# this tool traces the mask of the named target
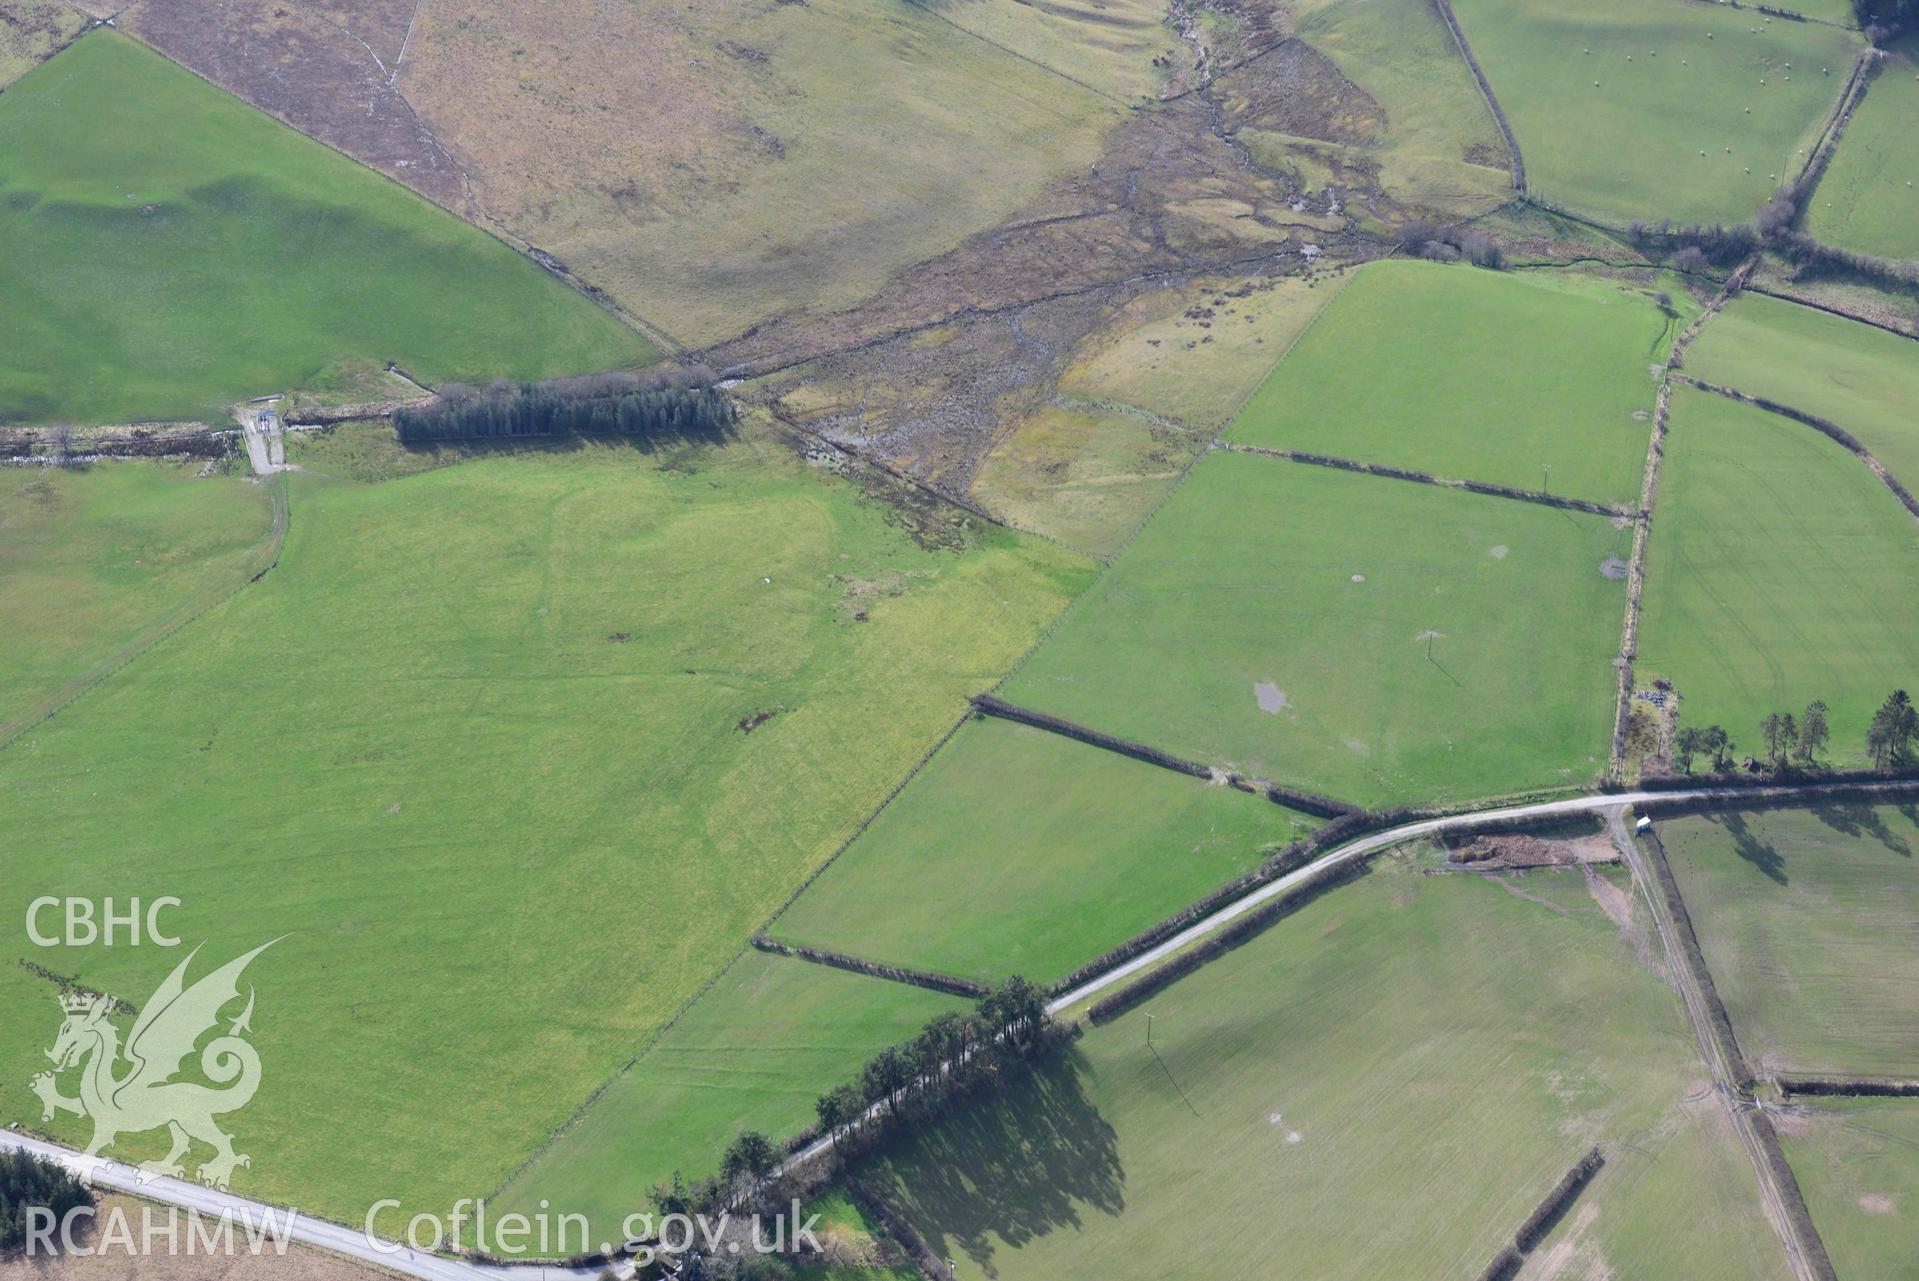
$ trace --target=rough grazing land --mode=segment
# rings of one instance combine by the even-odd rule
[[[1919,1012],[1911,999],[1919,964],[1919,808],[1846,804],[1815,809],[1718,813],[1665,823],[1661,836],[1700,934],[1702,949],[1747,1058],[1757,1069],[1842,1076],[1909,1075],[1919,1070]]]
[[[1130,102],[1147,101],[1192,87],[1200,78],[1197,67],[1203,37],[1186,40],[1168,19],[1164,0],[1113,0],[1084,8],[1068,4],[1007,4],[986,0],[915,0],[935,15],[983,39],[1043,65],[1102,94]],[[1224,8],[1239,8],[1257,16],[1270,41],[1272,12],[1283,7],[1272,0],[1253,0]]]
[[[1006,218],[1056,178],[1097,158],[1100,135],[1124,114],[1119,104],[951,26],[920,5],[821,0],[806,4],[583,0],[504,6],[480,0],[447,0],[427,6],[417,22],[399,85],[468,173],[475,198],[485,210],[688,345],[713,343],[787,311],[831,312],[874,294],[894,273]]]
[[[1919,150],[1912,145],[1911,125],[1919,115],[1919,37],[1900,42],[1878,70],[1810,202],[1806,228],[1821,240],[1881,257],[1919,260],[1919,175]]]
[[[221,403],[291,387],[339,390],[392,359],[426,379],[548,376],[642,363],[655,354],[644,340],[495,240],[230,97],[119,34],[92,33],[0,94],[0,239],[10,247],[0,265],[0,310],[9,317],[8,341],[0,350],[0,419],[108,422],[171,417],[224,418]]]
[[[1620,225],[1633,218],[1737,222],[1745,219],[1803,164],[1851,71],[1860,40],[1837,26],[1772,19],[1753,10],[1662,0],[1620,0],[1600,6],[1569,0],[1455,0],[1456,13],[1514,129],[1527,162],[1529,188],[1537,198]]]
[[[1704,392],[1684,388],[1676,393],[1650,544],[1640,643],[1640,678],[1667,677],[1678,686],[1682,724],[1724,726],[1745,754],[1764,754],[1760,724],[1771,711],[1798,711],[1817,698],[1829,704],[1832,739],[1828,759],[1844,766],[1861,764],[1869,718],[1892,689],[1919,684],[1919,661],[1911,641],[1919,622],[1919,602],[1909,588],[1919,577],[1919,526],[1856,456],[1804,425]]]
[[[61,0],[0,0],[0,88],[4,88],[74,36],[86,26],[85,14]]]
[[[1479,878],[1422,876],[1410,860],[1392,859],[1365,879],[1327,895],[1113,1023],[1088,1031],[1065,1066],[905,1143],[861,1171],[961,1273],[1013,1281],[1070,1276],[1267,1279],[1280,1258],[1287,1276],[1340,1279],[1474,1277],[1578,1154],[1599,1142],[1610,1164],[1580,1202],[1599,1209],[1578,1248],[1613,1275],[1778,1278],[1777,1245],[1759,1213],[1744,1157],[1727,1136],[1699,1123],[1697,1054],[1672,993],[1642,965],[1577,870],[1532,873],[1508,887]],[[1643,1194],[1678,1190],[1696,1220]],[[1622,873],[1604,873],[1605,894],[1624,900]]]
[[[902,966],[994,982],[1016,973],[1041,983],[1057,979],[1257,864],[1263,851],[1308,833],[1314,821],[1248,793],[1212,784],[1026,726],[990,718],[966,726],[812,887],[776,923],[771,933],[782,941],[844,952]]]
[[[1914,1258],[1914,1218],[1919,1209],[1919,1100],[1820,1100],[1799,1117],[1781,1124],[1782,1142],[1818,1230],[1841,1278],[1910,1277]]]
[[[98,465],[83,471],[38,468],[0,472],[0,630],[7,638],[8,661],[0,667],[0,725],[103,660],[143,628],[215,590],[230,587],[251,567],[251,553],[268,534],[268,506],[263,489],[234,478],[195,479],[200,464],[155,463]]]
[[[1385,116],[1371,137],[1350,137],[1335,129],[1281,129],[1247,144],[1257,155],[1277,146],[1308,172],[1334,172],[1340,200],[1371,205],[1370,192],[1382,188],[1398,206],[1446,217],[1464,217],[1485,212],[1511,196],[1507,157],[1495,125],[1468,69],[1429,0],[1303,0],[1294,7],[1297,35],[1334,64]]]
[[[1236,441],[1391,465],[1606,502],[1630,503],[1639,492],[1657,386],[1651,369],[1661,365],[1680,321],[1654,305],[1650,290],[1581,278],[1494,273],[1458,265],[1393,260],[1363,268],[1252,398],[1227,432]]]
[[[290,535],[277,568],[0,754],[0,829],[8,833],[8,875],[0,892],[0,1006],[19,1014],[0,1027],[0,1121],[39,1119],[25,1085],[58,1023],[57,987],[13,964],[19,955],[140,1002],[163,977],[151,948],[34,949],[22,934],[26,898],[41,894],[180,895],[179,932],[222,957],[288,934],[256,963],[258,1048],[270,1069],[238,1132],[255,1160],[236,1186],[310,1211],[357,1219],[374,1197],[404,1197],[410,1211],[491,1189],[721,967],[1087,581],[1086,562],[1061,548],[992,530],[908,525],[900,512],[752,434],[729,447],[642,454],[622,446],[508,452],[376,484],[294,473]],[[291,460],[320,468],[324,456],[296,448]],[[393,1141],[366,1145],[370,1117]]]
[[[971,1002],[894,982],[849,973],[799,960],[748,950],[634,1065],[620,1073],[589,1109],[498,1194],[499,1212],[536,1213],[541,1199],[591,1217],[597,1239],[617,1239],[622,1217],[650,1201],[651,1190],[679,1170],[693,1179],[717,1172],[718,1156],[740,1131],[751,1128],[783,1140],[814,1122],[814,1101],[823,1093],[856,1078],[862,1065],[882,1048],[907,1038],[943,1011],[970,1009]]]
[[[1080,399],[1120,402],[1205,432],[1217,432],[1236,414],[1290,346],[1345,284],[1346,275],[1202,280],[1186,287],[1142,294],[1076,349],[1059,382],[1063,394]]]
[[[1919,403],[1919,342],[1809,308],[1750,293],[1739,298],[1704,330],[1687,355],[1687,371],[1704,380],[1761,397],[1831,420],[1859,439],[1875,457],[1910,489],[1919,484],[1919,425],[1912,408]]]
[[[982,459],[972,487],[972,498],[1013,524],[1047,534],[1096,555],[1112,554],[1175,484],[1189,462],[1209,443],[1209,435],[1144,415],[1126,406],[1067,402],[1044,405],[1013,424],[1011,432]]]
[[[1583,780],[1595,772],[1605,737],[1623,584],[1601,575],[1601,562],[1626,553],[1631,537],[1609,520],[1515,501],[1234,453],[1208,455],[1090,592],[1001,691],[1007,699],[1188,757],[1363,805],[1455,800]],[[1263,710],[1255,691],[1268,682],[1285,696],[1278,712]]]
[[[291,4],[276,0],[139,0],[120,17],[121,25],[170,57],[304,132],[403,182],[454,212],[472,212],[460,165],[412,110],[398,81],[399,55],[415,11],[426,6],[419,0],[305,0]]]
[[[1059,371],[1053,383],[1036,388],[1037,407],[1023,414],[1007,413],[974,476],[971,497],[1016,525],[1044,532],[1094,554],[1110,554],[1123,542],[1266,375],[1272,364],[1340,286],[1340,277],[1303,275],[1233,281],[1205,279],[1145,290],[1112,307],[1109,314],[1054,365]]]

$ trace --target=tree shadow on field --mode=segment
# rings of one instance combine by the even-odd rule
[[[1889,828],[1875,807],[1861,802],[1836,802],[1810,807],[1810,811],[1820,822],[1844,835],[1875,840],[1889,851],[1910,859],[1914,856],[1910,843]],[[1913,818],[1917,810],[1909,803],[1898,808],[1909,818]]]
[[[962,1106],[955,1116],[895,1148],[861,1174],[881,1196],[899,1208],[939,1257],[952,1257],[956,1246],[990,1277],[999,1275],[993,1264],[996,1237],[1015,1249],[1055,1229],[1079,1227],[1084,1208],[1115,1216],[1122,1212],[1124,1179],[1115,1132],[1085,1095],[1082,1079],[1089,1066],[1076,1046],[995,1096]]]
[[[1733,841],[1736,853],[1781,887],[1790,884],[1785,870],[1785,861],[1774,847],[1760,838],[1749,826],[1744,815],[1735,812],[1713,816],[1712,820],[1724,828]]]

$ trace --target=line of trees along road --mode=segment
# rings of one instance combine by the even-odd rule
[[[866,1148],[910,1121],[938,1121],[959,1101],[1000,1082],[1009,1068],[1037,1057],[1066,1037],[1047,1014],[1045,990],[1016,975],[989,991],[972,1012],[950,1011],[929,1021],[917,1035],[881,1050],[864,1066],[857,1078],[819,1097],[816,1104],[817,1133],[829,1137],[838,1152],[856,1144]],[[690,1184],[676,1171],[670,1184],[655,1188],[654,1199],[663,1214],[686,1213],[732,1204],[751,1204],[767,1189],[784,1155],[780,1145],[763,1134],[746,1130],[726,1150],[718,1176]],[[811,1131],[785,1146],[791,1151],[810,1139]]]

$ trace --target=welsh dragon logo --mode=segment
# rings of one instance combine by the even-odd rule
[[[95,1129],[86,1155],[97,1156],[120,1136],[167,1128],[172,1147],[163,1160],[142,1162],[140,1169],[159,1175],[184,1176],[182,1161],[194,1139],[213,1148],[215,1155],[198,1166],[200,1182],[225,1189],[235,1168],[252,1164],[249,1157],[234,1151],[232,1138],[214,1119],[242,1108],[253,1098],[262,1077],[258,1053],[241,1035],[249,1030],[255,997],[249,986],[244,1010],[198,1052],[200,1071],[214,1086],[177,1078],[205,1034],[216,1029],[222,1010],[239,998],[238,980],[248,964],[272,943],[267,943],[186,986],[184,975],[200,949],[196,947],[165,979],[139,1013],[123,1047],[109,1016],[114,1002],[108,996],[60,996],[65,1019],[47,1056],[56,1066],[35,1076],[30,1084],[43,1103],[43,1122],[62,1111],[93,1118]],[[59,1093],[58,1075],[76,1067],[81,1071],[77,1099]]]

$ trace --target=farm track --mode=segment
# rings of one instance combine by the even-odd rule
[[[1614,729],[1608,764],[1608,778],[1616,782],[1623,778],[1634,681],[1634,670],[1647,555],[1670,412],[1671,391],[1676,371],[1683,366],[1683,357],[1708,322],[1738,294],[1762,260],[1757,251],[1738,266],[1703,312],[1675,339],[1658,393],[1628,571],[1628,596],[1619,653],[1615,661],[1618,684]]]
[[[1715,1096],[1720,1100],[1752,1164],[1766,1216],[1774,1226],[1797,1281],[1838,1281],[1772,1126],[1750,1094],[1746,1064],[1701,955],[1679,891],[1655,836],[1648,852],[1626,826],[1623,806],[1605,810],[1608,828],[1648,906],[1668,962],[1668,968],[1713,1079]]]

